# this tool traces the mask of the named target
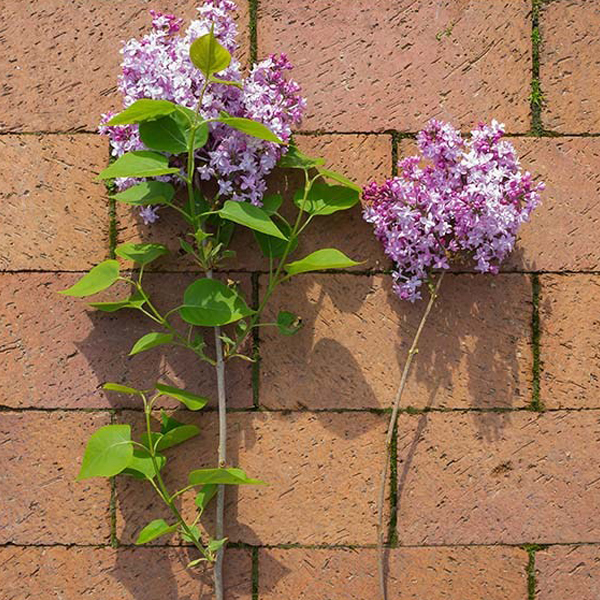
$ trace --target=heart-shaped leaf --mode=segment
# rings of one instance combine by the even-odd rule
[[[145,544],[154,540],[161,536],[175,532],[179,525],[170,525],[162,519],[155,519],[142,529],[142,530],[134,544],[139,545]]]
[[[98,175],[98,179],[102,180],[122,177],[133,178],[153,177],[163,175],[178,173],[181,169],[173,167],[169,167],[168,158],[161,154],[154,152],[141,150],[143,151],[135,151],[124,154]]]
[[[202,409],[207,404],[208,400],[206,397],[199,396],[178,388],[157,383],[155,387],[160,392],[165,395],[175,399],[184,404],[189,410],[196,411]]]
[[[234,290],[219,281],[207,278],[203,278],[192,283],[186,290],[184,294],[184,304],[179,311],[181,318],[189,324],[200,326],[219,326],[237,321],[253,313],[241,296]]]
[[[111,126],[131,124],[135,124],[156,119],[172,113],[176,110],[176,105],[166,100],[140,99],[131,104],[130,106],[110,119],[107,124]]]
[[[119,279],[119,263],[115,260],[106,260],[94,267],[76,283],[72,286],[59,292],[61,294],[74,297],[85,297],[93,295],[113,285]]]
[[[224,485],[266,485],[265,481],[249,478],[243,470],[238,468],[215,468],[213,469],[203,469],[191,471],[188,477],[190,485],[205,485],[209,484]]]
[[[175,190],[171,184],[164,182],[151,180],[142,182],[112,196],[117,201],[128,204],[138,206],[161,204],[169,203],[174,198]]]
[[[362,264],[351,259],[337,249],[323,249],[317,251],[302,259],[285,265],[285,269],[289,275],[294,275],[307,272],[334,269],[342,269],[351,267]]]
[[[131,442],[131,433],[130,426],[125,424],[105,426],[96,431],[90,438],[87,444],[79,473],[76,479],[80,480],[98,476],[111,477],[123,471],[129,464],[133,457],[133,446]]]
[[[246,202],[226,201],[223,207],[217,212],[222,218],[236,223],[270,236],[285,240],[287,239],[272,220],[267,212],[263,209]]]
[[[158,346],[170,343],[173,339],[173,334],[165,333],[152,332],[145,335],[136,342],[128,355],[132,356],[151,349]]]

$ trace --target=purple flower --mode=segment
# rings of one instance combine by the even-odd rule
[[[452,263],[474,259],[477,271],[497,273],[501,263],[513,248],[519,228],[539,203],[540,192],[544,189],[544,183],[534,183],[531,174],[522,170],[512,143],[502,139],[505,128],[494,120],[491,125],[481,125],[472,132],[469,140],[465,140],[451,125],[433,120],[417,136],[420,155],[406,158],[398,163],[401,175],[380,185],[371,182],[363,191],[365,221],[374,224],[375,235],[381,241],[385,253],[394,263],[394,289],[400,298],[414,301],[420,298],[420,288],[433,269],[449,269]]]
[[[231,0],[208,0],[198,10],[199,18],[191,22],[186,31],[180,33],[182,21],[172,16],[152,11],[152,30],[140,39],[132,39],[124,44],[122,68],[119,85],[125,107],[142,98],[165,99],[194,109],[197,105],[205,76],[191,63],[189,49],[192,41],[212,30],[219,41],[234,56],[230,65],[219,77],[242,83],[242,88],[212,83],[204,96],[200,113],[205,118],[217,117],[222,110],[234,116],[253,119],[264,124],[285,141],[289,140],[294,126],[300,124],[306,105],[297,83],[284,77],[292,66],[285,55],[273,55],[253,66],[247,77],[243,77],[239,61],[235,58],[237,29],[233,16],[236,6]],[[217,182],[221,199],[248,201],[260,206],[266,187],[266,178],[288,147],[259,140],[216,122],[211,127],[208,143],[196,153],[199,179]],[[146,149],[138,134],[138,125],[107,126],[110,115],[103,115],[100,131],[109,135],[113,154],[118,157],[129,151]],[[139,180],[120,179],[115,182],[120,189],[131,186]]]

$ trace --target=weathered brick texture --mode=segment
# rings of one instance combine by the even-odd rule
[[[214,598],[210,570],[201,567],[193,571],[185,570],[186,562],[194,558],[190,553],[167,548],[127,548],[59,547],[0,548],[0,563],[4,566],[0,572],[0,585],[3,600],[56,600],[79,600],[83,598],[133,600],[168,600],[178,598],[209,600]],[[228,554],[224,568],[226,579],[226,600],[251,600],[251,564],[249,552],[244,550],[231,550]]]
[[[600,417],[595,412],[548,412],[540,415],[523,412],[503,414],[430,414],[400,417],[398,440],[398,534],[401,544],[478,544],[499,543],[522,544],[534,540],[539,543],[570,543],[597,540],[600,534],[596,487],[600,465],[597,449],[597,440],[600,434]]]
[[[0,274],[0,323],[7,335],[0,343],[6,367],[0,371],[0,405],[15,407],[82,408],[141,407],[138,399],[102,390],[101,385],[107,382],[126,383],[142,389],[149,389],[158,381],[184,387],[209,397],[216,404],[216,377],[212,365],[199,362],[190,351],[169,346],[156,348],[133,357],[128,356],[133,344],[146,333],[157,330],[157,325],[146,316],[136,311],[125,310],[109,314],[86,308],[85,300],[68,298],[57,293],[74,283],[81,275],[75,274],[30,273],[20,274]],[[185,288],[199,275],[189,273],[164,275],[146,274],[147,289],[163,314],[180,304]],[[231,407],[252,407],[252,364],[235,359],[226,373]],[[99,295],[94,300],[113,300],[127,297],[128,291],[126,284],[120,284]],[[250,298],[250,282],[247,274],[239,278]],[[212,351],[214,339],[206,335],[207,352]],[[163,406],[176,406],[178,402],[165,400]]]
[[[596,545],[582,545],[580,546],[555,546],[537,552],[535,557],[537,586],[538,593],[536,597],[540,600],[562,600],[573,598],[580,600],[594,600],[600,596],[600,548]]]
[[[0,481],[0,544],[101,544],[110,542],[110,481],[94,479],[81,482],[75,481],[88,437],[98,428],[110,423],[110,416],[106,413],[50,412],[3,412],[0,421],[0,435],[3,463]]]
[[[291,4],[283,0],[260,3],[258,27],[259,55],[284,48],[297,67],[295,74],[309,99],[309,113],[303,127],[310,130],[321,129],[327,131],[383,131],[391,128],[406,131],[419,130],[427,119],[434,117],[449,119],[464,127],[493,117],[506,122],[510,130],[522,132],[529,129],[530,35],[530,0],[494,0],[483,2],[472,0],[424,1],[364,0],[342,3],[325,0]]]
[[[154,0],[151,4],[134,0],[90,0],[27,2],[9,0],[4,7],[4,26],[0,43],[0,70],[4,75],[2,92],[0,96],[0,131],[47,131],[96,130],[101,114],[122,108],[117,89],[117,77],[120,72],[121,56],[118,51],[123,41],[148,31],[151,23],[149,9],[175,13],[186,18],[186,22],[196,14],[197,0]],[[241,60],[246,61],[249,42],[247,1],[241,0],[239,20],[241,32]]]
[[[260,402],[269,409],[384,408],[390,406],[398,386],[404,361],[426,302],[403,303],[393,294],[390,276],[358,276],[346,274],[301,276],[279,289],[268,312],[273,320],[279,310],[288,310],[303,317],[304,328],[292,338],[283,337],[276,330],[264,329],[261,335],[261,359]],[[449,275],[442,284],[440,298],[424,333],[402,405],[418,408],[506,408],[527,406],[531,399],[531,349],[530,345],[531,287],[528,275],[511,274],[499,276]]]
[[[109,208],[104,185],[93,180],[108,160],[108,146],[106,140],[94,135],[27,136],[9,135],[0,138],[0,270],[84,270],[106,258],[109,250]]]
[[[523,599],[527,597],[526,554],[522,549],[497,547],[457,548],[407,548],[390,550],[387,555],[388,585],[388,597],[392,600],[456,600],[479,599],[492,600]],[[377,597],[377,550],[347,549],[266,549],[259,552],[259,591],[261,600],[277,600],[284,598],[303,600],[322,600],[326,598],[342,598],[350,600],[361,600]]]
[[[597,35],[600,24],[600,7],[597,2],[586,0],[573,0],[569,1],[549,2],[542,6],[541,23],[542,45],[541,49],[540,72],[545,102],[543,113],[543,125],[553,131],[563,133],[600,133],[600,91],[597,84],[600,77],[600,40]]]
[[[596,275],[549,276],[541,277],[540,311],[541,321],[541,349],[542,373],[540,385],[541,400],[547,408],[600,408],[600,277]]]

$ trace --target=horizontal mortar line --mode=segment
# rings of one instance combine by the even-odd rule
[[[600,407],[544,408],[540,410],[529,406],[519,407],[497,407],[481,408],[477,407],[463,408],[427,408],[423,409],[411,408],[401,408],[399,414],[418,417],[432,413],[439,414],[500,414],[529,413],[541,415],[547,413],[572,413],[600,411]],[[227,413],[232,414],[305,414],[351,414],[360,413],[364,414],[387,415],[391,414],[391,408],[297,408],[296,409],[256,407],[244,408],[228,408]],[[0,405],[0,412],[26,413],[30,412],[53,413],[96,413],[121,414],[126,412],[143,413],[143,407],[70,407],[41,407],[29,406],[13,407],[5,405]],[[201,412],[180,408],[153,408],[153,413],[159,414],[161,410],[172,410],[180,413],[197,414],[209,413],[213,414],[219,411],[216,407],[206,407]]]
[[[354,135],[379,136],[386,136],[393,135],[412,139],[417,137],[419,131],[406,131],[394,129],[385,129],[380,131],[364,130],[317,130],[302,130],[294,131],[293,134],[301,136],[314,137],[329,135],[349,136]],[[548,130],[544,130],[538,133],[533,131],[521,132],[506,132],[504,137],[517,138],[542,138],[593,137],[591,138],[600,137],[600,132],[556,132]],[[14,136],[18,135],[37,136],[64,135],[62,136],[85,135],[96,135],[101,136],[106,135],[94,130],[78,129],[79,130],[17,131],[0,131],[0,136]],[[460,131],[461,135],[466,136],[470,135],[470,130],[465,131]]]
[[[538,547],[542,550],[553,547],[588,546],[600,546],[600,541],[580,541],[576,542],[520,542],[510,543],[506,542],[490,543],[461,543],[450,544],[446,543],[430,544],[402,544],[393,546],[383,545],[387,549],[393,550],[412,549],[433,549],[454,548],[458,549],[471,548],[516,548],[523,549],[533,546]],[[65,542],[27,543],[4,542],[0,544],[0,548],[84,548],[97,549],[110,548],[116,550],[121,548],[132,549],[149,548],[168,549],[188,549],[195,547],[190,544],[156,544],[141,546],[130,543],[119,543],[116,548],[109,543],[69,543]],[[226,547],[236,549],[267,549],[290,550],[298,549],[315,550],[373,550],[377,548],[377,544],[354,544],[350,543],[342,544],[252,544],[241,542],[232,542]]]
[[[558,270],[524,270],[512,269],[510,270],[502,270],[495,276],[510,275],[600,275],[600,270],[593,269],[575,270],[570,269]],[[308,277],[318,275],[324,275],[339,274],[359,276],[386,275],[391,275],[392,268],[380,269],[357,270],[333,269],[298,274],[293,277]],[[58,269],[54,270],[42,269],[0,269],[0,276],[4,274],[58,274],[78,274],[82,275],[88,273],[90,269],[82,270],[72,270]],[[267,276],[270,272],[266,270],[232,269],[217,270],[213,272],[225,275],[230,274]],[[203,271],[172,270],[146,270],[144,274],[151,275],[163,274],[168,275],[203,275]],[[490,275],[490,273],[482,273],[472,270],[453,270],[445,272],[449,275],[474,275],[481,276]],[[133,273],[138,271],[127,269],[121,273]],[[435,270],[434,274],[439,272]]]

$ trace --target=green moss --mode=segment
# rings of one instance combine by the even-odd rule
[[[532,394],[531,409],[537,411],[542,411],[544,408],[540,396],[540,372],[541,368],[540,357],[540,316],[539,312],[540,296],[540,290],[541,288],[538,274],[531,275],[532,293],[531,339],[533,359],[532,370]]]
[[[259,0],[249,0],[249,19],[250,41],[250,59],[251,63],[257,62],[258,58],[258,26],[257,28],[258,18]]]

